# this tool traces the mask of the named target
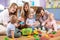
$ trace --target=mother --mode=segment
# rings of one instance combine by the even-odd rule
[[[27,17],[28,14],[30,14],[31,10],[35,11],[31,8],[30,7],[28,2],[25,2],[22,8],[21,13],[21,18],[20,16],[19,21],[24,21],[25,24]],[[25,25],[26,27],[26,24]]]
[[[4,10],[4,11],[0,13],[0,34],[2,34],[6,33],[6,27],[10,20],[10,16],[12,15],[16,15],[17,9],[18,7],[16,3],[12,3],[9,8]]]
[[[36,19],[40,22],[41,30],[43,26],[42,27],[42,23],[43,23],[47,20],[48,16],[48,14],[42,7],[38,7],[37,12],[36,10],[36,14],[37,18]]]

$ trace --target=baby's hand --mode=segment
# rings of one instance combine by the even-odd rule
[[[30,24],[30,26],[33,26],[33,24]]]
[[[24,21],[24,18],[20,17],[22,18],[17,19],[20,21]]]
[[[34,24],[34,26],[36,26],[40,24],[37,20]]]

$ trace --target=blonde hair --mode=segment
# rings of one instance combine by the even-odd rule
[[[11,3],[9,7],[10,9],[13,5],[13,7],[16,6],[18,7],[19,6],[15,3],[12,3],[12,5]]]
[[[48,19],[50,19],[50,17],[54,19],[54,14],[51,13],[48,15]]]
[[[12,15],[16,15],[17,16],[18,5],[16,3],[12,3],[9,7],[8,9],[10,10],[12,6],[13,7],[17,6],[16,12]],[[10,13],[9,15],[11,15]]]
[[[16,23],[17,19],[18,18],[14,15],[11,15],[10,20],[10,21],[12,24]]]

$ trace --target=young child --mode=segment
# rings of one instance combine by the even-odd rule
[[[26,19],[26,24],[34,30],[34,29],[38,24],[38,23],[34,18],[34,14],[30,13],[32,14],[29,14],[27,20]]]
[[[16,38],[20,37],[21,33],[20,34],[20,30],[18,30],[15,26],[16,20],[17,22],[17,17],[14,15],[13,14],[10,18],[10,22],[7,26],[7,28],[6,32],[8,37],[13,39],[14,40],[18,40]]]
[[[54,15],[51,13],[50,13],[47,20],[41,25],[45,25],[43,26],[47,29],[45,30],[49,32],[56,31],[57,31],[57,30],[56,26],[57,28],[56,22],[54,18]]]

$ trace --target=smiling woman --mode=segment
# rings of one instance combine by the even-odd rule
[[[10,21],[10,17],[11,15],[15,15],[15,14],[17,11],[17,7],[18,7],[16,3],[12,3],[10,7],[9,8],[4,10],[4,11],[1,12],[0,17],[0,32],[1,34],[5,34],[6,32],[6,27],[9,21]]]

